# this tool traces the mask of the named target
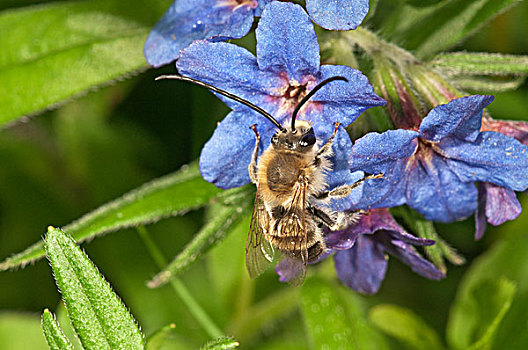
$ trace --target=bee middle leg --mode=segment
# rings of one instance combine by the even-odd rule
[[[260,136],[256,128],[256,124],[252,124],[251,128],[254,132],[256,137],[256,140],[255,145],[252,156],[252,159],[248,167],[248,170],[251,182],[255,184],[257,183],[257,163],[259,147]]]

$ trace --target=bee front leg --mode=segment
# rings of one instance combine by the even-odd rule
[[[320,164],[322,156],[323,157],[327,157],[331,156],[332,152],[332,147],[333,141],[336,135],[338,128],[340,124],[341,123],[338,122],[334,123],[335,128],[331,136],[327,141],[319,150],[316,155],[314,159],[314,163],[317,165]]]
[[[254,132],[256,137],[256,141],[254,151],[253,149],[252,159],[248,167],[248,170],[250,178],[252,183],[256,184],[257,182],[257,163],[259,147],[260,136],[256,128],[256,124],[255,124],[251,126],[251,128]]]

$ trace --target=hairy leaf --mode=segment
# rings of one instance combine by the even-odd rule
[[[428,63],[433,67],[438,68],[451,75],[519,75],[528,73],[528,56],[520,55],[510,55],[494,53],[475,52],[456,52],[454,53],[441,53]]]
[[[48,309],[45,309],[42,315],[41,322],[43,331],[47,342],[50,349],[54,350],[73,349],[73,346],[69,340],[67,339],[54,316]]]
[[[157,13],[157,7],[136,1],[128,4],[116,0],[110,1],[102,1],[98,0],[54,3],[3,11],[0,15],[0,45],[3,49],[0,53],[0,104],[2,108],[0,115],[0,126],[22,116],[33,114],[61,103],[94,87],[107,84],[119,78],[147,68],[142,52],[142,46]]]
[[[240,189],[235,189],[225,193],[220,197],[225,197],[226,205],[213,206],[214,214],[202,228],[186,246],[183,251],[174,258],[165,269],[154,277],[148,284],[151,288],[158,287],[170,281],[171,277],[177,275],[189,267],[199,257],[220,240],[224,238],[227,233],[245,216],[249,215],[249,208],[253,202],[252,197],[253,191],[249,188],[245,187]]]
[[[117,199],[104,205],[73,222],[63,227],[65,231],[71,232],[73,237],[80,242],[90,239],[103,234],[121,229],[154,222],[167,217],[184,214],[190,210],[198,208],[206,204],[222,190],[203,180],[198,172],[198,166],[195,164],[190,166],[184,166],[181,170],[145,184]],[[40,242],[33,245],[24,251],[13,256],[0,263],[0,271],[23,265],[40,258],[44,255],[43,244]]]
[[[449,48],[468,37],[484,24],[497,15],[501,13],[517,2],[516,0],[450,0],[441,2],[437,5],[409,13],[405,11],[401,15],[406,17],[401,19],[403,24],[395,35],[397,39],[405,43],[406,48],[414,50],[417,56],[422,58],[431,56],[441,51]]]
[[[176,324],[170,324],[160,329],[150,336],[148,337],[147,342],[147,349],[152,350],[158,350],[163,348],[168,339],[174,331]]]
[[[230,337],[221,337],[219,338],[211,341],[199,348],[202,350],[225,350],[237,348],[240,345],[237,341]]]
[[[144,340],[136,322],[118,296],[113,291],[110,285],[99,272],[97,268],[77,245],[73,238],[61,230],[50,227],[45,240],[45,246],[47,255],[54,274],[55,280],[68,311],[68,315],[82,344],[85,349],[116,348],[130,348],[139,349],[144,348]]]

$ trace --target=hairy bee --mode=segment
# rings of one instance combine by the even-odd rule
[[[326,248],[323,237],[323,226],[337,231],[357,219],[359,212],[343,213],[335,213],[320,205],[331,198],[347,197],[362,180],[352,185],[345,185],[332,190],[327,190],[326,173],[333,168],[329,159],[333,154],[332,145],[340,123],[335,123],[333,133],[326,143],[319,147],[312,127],[307,121],[296,121],[296,116],[303,105],[321,88],[328,83],[337,80],[348,81],[343,77],[334,77],[324,80],[311,90],[297,105],[292,114],[291,125],[283,126],[271,115],[252,103],[206,83],[190,78],[177,75],[157,77],[157,79],[177,79],[200,85],[239,102],[255,110],[267,118],[279,129],[271,139],[271,145],[258,157],[260,138],[255,125],[251,126],[257,139],[248,169],[251,181],[256,184],[257,190],[252,218],[246,246],[246,267],[251,278],[255,278],[265,270],[273,260],[275,250],[281,252],[293,275],[288,276],[290,285],[298,285],[303,282],[306,272],[307,264],[316,260],[322,255]]]

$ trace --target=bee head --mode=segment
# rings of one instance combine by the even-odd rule
[[[307,121],[298,121],[295,129],[286,128],[278,131],[272,136],[271,143],[272,147],[279,149],[283,149],[295,151],[304,152],[311,150],[316,141],[316,137],[312,127]]]

